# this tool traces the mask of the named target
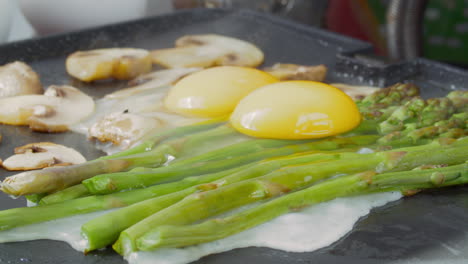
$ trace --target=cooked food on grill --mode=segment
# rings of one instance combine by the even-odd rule
[[[68,56],[66,60],[66,71],[72,76],[82,81],[88,82],[98,80],[113,78],[121,80],[129,80],[148,72],[152,69],[152,64],[150,55],[148,51],[143,49],[127,48],[108,48],[106,49],[98,49],[86,51],[77,51]]]
[[[259,70],[251,68],[234,66],[221,66],[208,69],[194,73],[182,79],[173,86],[169,91],[165,101],[166,108],[174,112],[184,115],[206,117],[220,117],[230,114],[241,99],[254,90],[265,85],[277,82],[280,80],[269,74]]]
[[[26,95],[0,99],[0,123],[28,125],[35,130],[55,132],[72,129],[100,142],[126,150],[86,162],[74,149],[46,142],[31,144],[15,149],[16,154],[4,161],[3,167],[13,170],[49,167],[39,170],[23,172],[6,178],[0,185],[1,191],[10,195],[22,195],[40,205],[32,208],[17,208],[0,211],[0,242],[52,239],[66,241],[75,249],[86,253],[110,246],[132,264],[153,263],[188,263],[206,255],[248,246],[264,246],[294,252],[312,251],[335,242],[351,230],[356,222],[373,208],[424,190],[468,184],[467,91],[451,91],[446,97],[421,99],[418,86],[410,83],[400,83],[380,89],[342,84],[323,84],[327,70],[325,65],[309,66],[293,64],[276,64],[262,71],[254,68],[263,61],[263,53],[255,46],[242,40],[216,35],[192,35],[177,39],[175,48],[152,51],[151,56],[154,62],[172,69],[149,73],[136,61],[123,63],[122,51],[131,51],[144,57],[142,52],[131,49],[109,49],[75,53],[67,59],[67,69],[72,68],[83,74],[79,79],[87,81],[109,78],[123,79],[135,77],[125,89],[107,95],[95,102],[88,96],[70,86],[52,86],[42,95]]]
[[[351,98],[343,92],[332,86],[323,83],[310,81],[285,81],[264,86],[252,92],[243,98],[237,105],[230,118],[231,125],[242,133],[255,137],[285,139],[296,139],[319,138],[341,134],[349,131],[359,125],[361,118],[358,108]]]
[[[267,72],[281,80],[306,80],[322,82],[325,80],[326,75],[327,71],[327,67],[325,65],[321,65],[311,66],[294,64],[282,63],[277,63],[272,66],[263,68],[264,71]]]
[[[369,86],[356,85],[352,85],[340,83],[332,83],[329,85],[331,85],[341,90],[355,100],[360,100],[367,96],[367,95],[371,94],[381,88]]]
[[[74,164],[78,164],[86,162],[86,159],[78,152],[74,149],[62,145],[49,142],[39,142],[37,143],[33,143],[18,147],[14,149],[14,155],[4,160],[3,167],[8,170],[32,170],[55,166],[65,166]]]
[[[246,41],[230,37],[212,34],[206,34],[204,35],[189,35],[181,37],[175,41],[175,48],[159,49],[151,52],[153,62],[168,68],[185,67],[209,67],[225,65],[236,66],[255,67],[260,65],[264,59],[264,54],[258,47]]]
[[[96,139],[102,142],[109,142],[123,149],[126,149],[136,143],[145,136],[158,129],[158,127],[162,127],[165,125],[158,118],[124,112],[117,112],[105,116],[92,125],[89,129],[88,136],[91,139]]]
[[[43,89],[40,81],[39,76],[31,67],[24,63],[19,61],[16,61],[5,65],[0,66],[0,98],[5,97],[9,97],[21,95],[34,94],[39,94],[43,93]]]
[[[12,125],[28,125],[33,131],[50,132],[63,132],[68,130],[70,125],[77,123],[93,113],[94,109],[94,103],[93,99],[79,90],[71,86],[64,85],[60,86],[53,85],[46,90],[43,95],[24,95],[0,99],[0,123]]]

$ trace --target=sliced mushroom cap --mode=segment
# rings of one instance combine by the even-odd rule
[[[32,130],[46,132],[60,132],[67,131],[70,125],[78,122],[93,113],[95,105],[92,98],[72,86],[50,86],[43,95],[26,95],[0,99],[0,123],[15,125],[29,125]]]
[[[152,67],[151,57],[149,52],[143,49],[125,48],[110,48],[106,49],[99,49],[87,51],[80,51],[73,53],[67,57],[66,64],[67,73],[80,80],[88,82],[91,81],[112,78],[126,80],[132,79],[141,74],[149,72]]]
[[[177,68],[157,71],[141,75],[134,79],[129,82],[129,84],[131,87],[120,90],[105,96],[107,98],[123,98],[134,95],[141,92],[153,89],[170,85],[177,81],[181,78],[189,74],[202,69],[203,68],[196,68]]]
[[[89,128],[88,135],[90,139],[97,139],[102,142],[111,142],[115,145],[117,145],[124,149],[128,148],[156,127],[161,126],[161,121],[157,119],[129,113],[113,113],[104,117]]]
[[[306,80],[323,82],[326,76],[327,72],[327,68],[325,65],[309,66],[293,64],[289,64],[277,63],[271,67],[267,67],[263,69],[265,71],[276,77],[281,80]]]
[[[341,90],[355,100],[358,100],[362,99],[368,95],[373,93],[380,88],[376,87],[366,86],[351,85],[340,83],[333,83],[329,85],[331,85]]]
[[[0,67],[0,97],[7,97],[30,94],[41,94],[43,90],[38,74],[30,67],[26,64],[22,62],[16,61],[17,62],[10,63]]]
[[[82,163],[86,162],[86,159],[78,152],[72,148],[57,144],[48,142],[38,142],[15,148],[15,155],[8,158],[3,162],[3,167],[8,170],[30,170],[39,169],[52,166],[63,166]]]
[[[154,63],[162,65],[169,68],[186,67],[208,67],[224,65],[255,67],[259,65],[263,62],[264,56],[263,52],[256,46],[248,42],[234,38],[211,34],[204,35],[190,35],[177,39],[174,48],[155,50],[151,52]]]

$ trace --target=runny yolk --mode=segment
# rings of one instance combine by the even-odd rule
[[[358,108],[352,99],[343,92],[332,86],[323,83],[310,81],[287,81],[268,85],[254,91],[242,99],[237,106],[231,116],[230,121],[233,127],[245,134],[256,137],[286,139],[301,139],[326,137],[346,132],[354,128],[360,123],[361,117]]]
[[[218,117],[228,115],[232,112],[240,100],[255,89],[279,81],[277,78],[265,72],[252,68],[229,66],[221,66],[200,71],[187,76],[179,81],[169,92],[165,100],[165,107],[171,111],[184,115],[204,117]]]

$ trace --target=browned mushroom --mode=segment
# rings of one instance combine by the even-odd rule
[[[47,132],[60,132],[67,131],[70,125],[78,122],[91,114],[94,110],[95,105],[92,98],[73,87],[69,86],[50,86],[43,95],[28,95],[18,96],[0,99],[0,123],[15,125],[29,125],[32,130]]]
[[[147,73],[151,70],[152,66],[151,58],[148,51],[143,49],[123,48],[110,48],[106,49],[99,49],[87,51],[80,51],[73,53],[67,57],[66,64],[67,73],[80,80],[88,82],[91,81],[111,78],[127,80],[132,79],[141,74]]]
[[[248,42],[234,38],[212,34],[204,35],[190,35],[182,37],[176,40],[175,48],[155,50],[151,52],[153,62],[169,68],[186,67],[208,67],[224,65],[255,67],[261,64],[264,58],[263,52],[256,46]]]
[[[0,67],[0,98],[4,97],[8,97],[21,95],[34,94],[41,94],[43,91],[42,86],[39,79],[39,75],[30,67],[26,64],[22,62],[16,61],[17,62],[10,63]]]
[[[277,63],[271,67],[267,67],[263,69],[265,71],[276,77],[281,80],[306,80],[323,82],[325,79],[327,71],[327,67],[325,65],[307,66],[303,65],[291,64]]]
[[[2,166],[8,170],[30,170],[39,169],[52,166],[62,166],[82,163],[87,160],[78,152],[74,149],[57,144],[48,142],[40,142],[38,143],[34,143],[15,148],[14,152],[15,154],[4,161]]]

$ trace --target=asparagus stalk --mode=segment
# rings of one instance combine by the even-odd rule
[[[345,196],[365,194],[369,192],[394,190],[419,189],[435,188],[468,183],[468,163],[435,169],[406,171],[393,173],[376,174],[371,171],[329,180],[300,191],[286,195],[255,207],[227,217],[208,220],[198,224],[184,226],[172,225],[161,226],[137,240],[137,246],[139,250],[151,250],[162,247],[183,247],[208,242],[226,237],[256,226],[282,215],[303,207]]]
[[[468,112],[468,91],[464,90],[457,90],[449,93],[446,97],[450,99],[457,110],[457,112],[461,113],[465,113]]]
[[[38,203],[42,205],[58,203],[74,199],[91,195],[84,185],[82,184],[78,184],[73,186],[72,186],[60,191],[58,191],[49,195],[47,195],[41,198],[38,202]]]
[[[53,204],[41,205],[34,207],[26,207],[9,209],[0,211],[0,230],[5,230],[20,226],[61,218],[73,215],[93,212],[101,210],[123,207],[137,202],[175,192],[197,184],[208,182],[218,179],[218,175],[205,175],[198,177],[191,177],[187,178],[182,181],[154,186],[148,188],[106,195],[95,195]],[[224,176],[225,171],[223,171],[221,176]]]
[[[214,121],[197,125],[176,128],[170,131],[159,134],[141,145],[127,151],[80,164],[63,167],[51,167],[40,170],[20,173],[6,178],[1,184],[1,190],[5,193],[18,196],[19,195],[38,194],[54,192],[79,183],[84,180],[99,174],[123,171],[140,166],[158,167],[166,162],[168,157],[177,153],[175,147],[177,142],[173,142],[172,146],[168,144],[159,145],[156,147],[157,143],[163,140],[174,140],[181,137],[189,137],[193,134],[204,130],[219,126],[219,122]]]
[[[22,195],[48,193],[63,189],[70,186],[77,184],[86,179],[98,174],[109,172],[116,172],[125,170],[134,167],[142,166],[150,164],[154,166],[163,164],[167,161],[168,155],[175,152],[170,146],[164,145],[151,151],[113,159],[100,159],[85,163],[63,167],[51,167],[40,170],[23,172],[6,178],[1,184],[1,190],[6,193],[17,196]]]
[[[280,140],[265,140],[251,140],[247,142],[241,142],[232,147],[227,147],[216,150],[210,151],[205,154],[198,155],[190,158],[182,158],[180,161],[176,160],[171,163],[171,168],[176,164],[179,166],[198,162],[218,160],[234,156],[239,156],[245,154],[276,147],[288,145],[295,143],[304,142],[302,141]],[[90,192],[83,184],[78,184],[78,185],[56,192],[42,198],[42,204],[49,204],[77,198],[92,194],[105,194],[115,192],[110,190],[98,191],[98,190]],[[223,125],[221,129],[217,128],[217,132],[221,131],[221,133],[215,133],[213,129],[196,135],[188,140],[190,142],[184,142],[184,150],[187,145],[192,146],[201,144],[202,138],[206,141],[206,137],[220,136],[219,134],[223,135],[232,133],[232,129]],[[148,170],[138,168],[130,172],[134,173],[139,172],[148,172]],[[93,189],[92,184],[87,188]],[[120,175],[127,175],[127,173],[123,173]],[[191,147],[187,149],[192,149]]]
[[[221,152],[231,153],[236,149],[247,147],[249,148],[265,148],[264,150],[237,157],[211,161],[206,162],[202,161],[193,163],[182,162],[182,165],[177,165],[164,167],[138,172],[128,172],[98,175],[82,182],[89,191],[95,194],[104,194],[132,188],[140,188],[167,181],[178,180],[184,177],[214,172],[257,161],[267,158],[282,156],[312,150],[332,150],[345,147],[360,146],[365,146],[373,143],[377,140],[377,136],[371,135],[359,136],[341,138],[332,138],[300,144],[270,149],[270,147],[274,147],[283,144],[287,144],[287,141],[281,140],[268,140],[262,139],[250,141],[247,145],[242,143],[232,145],[217,151],[214,153],[223,153]],[[207,156],[216,156],[208,152]],[[290,143],[297,143],[295,140]]]
[[[466,123],[468,119],[468,113],[460,113],[452,115],[449,119],[439,121],[432,125],[416,129],[410,129],[402,131],[398,131],[392,132],[382,137],[378,141],[379,145],[389,145],[395,147],[405,145],[416,145],[422,142],[424,142],[436,137],[446,137],[457,138],[461,137],[466,136]]]
[[[405,84],[397,83],[397,84],[384,88],[380,89],[375,92],[356,102],[359,109],[365,120],[376,120],[381,121],[387,118],[396,108],[396,106],[399,106],[405,103],[411,99],[419,95],[419,91],[418,87],[413,84]]]
[[[218,172],[194,177],[187,177],[180,181],[157,185],[146,188],[105,195],[95,195],[53,204],[40,205],[35,207],[29,207],[17,208],[0,211],[0,230],[10,229],[16,227],[55,219],[74,215],[127,206],[141,201],[180,191],[195,185],[201,185],[196,190],[210,188],[210,185],[203,186],[200,184],[209,183],[218,180],[228,175],[235,174],[236,171],[243,171],[238,175],[229,178],[215,184],[222,185],[227,184],[260,174],[272,166],[263,164],[255,167],[250,170],[246,170],[248,165]],[[319,153],[295,157],[279,159],[271,162],[276,162],[276,166],[283,164],[294,164],[326,159],[329,160],[340,157],[334,154]]]
[[[379,131],[383,134],[387,134],[396,131],[402,131],[406,129],[415,129],[431,125],[438,121],[446,119],[456,112],[456,108],[449,98],[443,97],[445,98],[434,98],[426,100],[426,101],[420,98],[414,98],[395,110],[388,119],[379,124]]]
[[[301,188],[323,179],[339,174],[355,173],[367,170],[390,171],[398,171],[410,169],[423,164],[440,163],[455,164],[466,160],[465,150],[467,145],[466,140],[461,141],[445,147],[436,142],[424,146],[412,147],[407,148],[403,151],[391,151],[368,154],[362,154],[359,158],[355,157],[328,162],[321,162],[318,167],[316,164],[286,167],[254,179],[245,181],[208,191],[200,195],[188,197],[170,207],[158,212],[125,230],[120,235],[119,239],[114,245],[114,249],[121,254],[126,255],[136,250],[136,240],[152,229],[165,224],[174,224],[179,225],[188,224],[242,205],[276,196],[289,191]],[[235,194],[238,189],[252,190],[243,197]],[[186,216],[187,212],[190,212],[190,216]],[[227,193],[233,193],[226,197]]]
[[[346,135],[350,135],[374,133],[374,134],[378,133],[378,125],[385,120],[400,106],[419,95],[419,88],[413,84],[405,84],[397,83],[397,84],[384,88],[378,90],[362,99],[355,101],[363,118],[363,120],[359,126],[351,131],[346,133]]]
[[[205,191],[224,186],[263,175],[287,165],[294,165],[315,162],[320,162],[339,159],[343,157],[356,156],[360,154],[348,153],[338,153],[334,154],[328,153],[316,153],[286,157],[244,166],[211,174],[205,175],[190,179],[186,178],[176,185],[179,187],[183,185],[184,187],[195,186],[179,192],[178,197],[181,199],[189,194],[201,191]],[[161,206],[160,200],[167,201],[162,197],[155,197],[112,212],[92,220],[82,226],[82,233],[88,243],[86,251],[90,251],[96,249],[101,248],[113,243],[118,237],[120,232],[149,216],[165,208],[167,206]],[[179,184],[184,182],[188,184]]]

